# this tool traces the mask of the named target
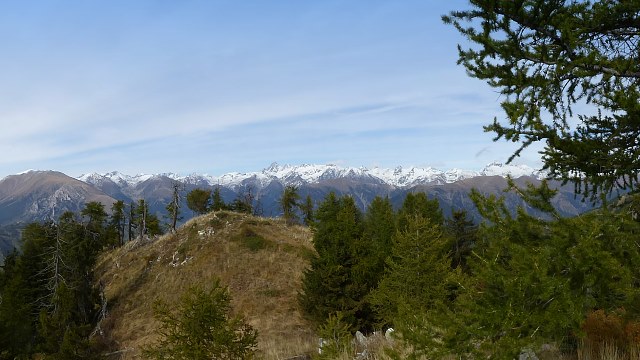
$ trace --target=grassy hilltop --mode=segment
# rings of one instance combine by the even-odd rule
[[[290,226],[280,219],[270,219],[229,212],[217,212],[192,219],[173,234],[167,234],[151,242],[133,241],[124,246],[102,254],[96,265],[96,277],[104,287],[109,309],[108,314],[101,326],[104,333],[101,339],[113,354],[113,358],[140,359],[141,347],[152,344],[157,338],[158,323],[153,316],[153,303],[158,300],[176,304],[181,296],[192,285],[203,285],[217,277],[229,288],[234,312],[243,316],[259,332],[258,343],[260,356],[269,359],[280,359],[313,351],[317,341],[310,325],[303,319],[296,300],[301,283],[302,272],[306,268],[313,253],[312,234],[308,228],[296,225]]]

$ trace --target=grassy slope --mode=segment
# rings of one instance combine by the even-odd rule
[[[300,226],[286,226],[282,220],[261,218],[233,213],[223,212],[216,215],[210,214],[190,220],[174,234],[166,235],[152,242],[133,241],[123,247],[103,254],[96,265],[96,276],[104,287],[108,303],[108,314],[102,325],[104,333],[99,339],[112,351],[123,350],[114,358],[139,359],[141,347],[152,343],[157,339],[156,331],[158,324],[154,319],[152,304],[158,299],[171,303],[176,303],[185,290],[196,284],[205,284],[217,276],[231,291],[233,309],[258,330],[260,355],[267,359],[281,359],[298,354],[311,352],[316,341],[310,326],[302,317],[296,301],[303,273],[313,252],[310,229]]]

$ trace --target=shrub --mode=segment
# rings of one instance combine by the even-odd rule
[[[322,340],[321,351],[317,359],[336,359],[339,355],[349,351],[351,344],[351,334],[349,328],[349,324],[344,321],[342,313],[338,312],[337,313],[329,315],[324,324],[318,329],[318,333]]]
[[[161,322],[160,331],[161,339],[155,346],[145,349],[143,353],[145,357],[151,359],[194,360],[217,359],[253,359],[257,344],[257,332],[240,317],[229,317],[231,299],[227,288],[221,286],[219,280],[215,279],[210,290],[205,290],[199,287],[190,288],[182,298],[176,310],[164,302],[157,302],[155,306],[156,318]]]

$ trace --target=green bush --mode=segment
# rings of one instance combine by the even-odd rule
[[[219,280],[215,279],[209,290],[205,290],[200,287],[194,287],[189,289],[182,298],[176,310],[164,302],[157,302],[155,306],[156,318],[161,324],[159,332],[161,339],[155,346],[144,349],[143,354],[148,359],[196,360],[215,359],[249,359],[253,358],[257,345],[257,332],[241,318],[229,316],[231,299],[227,288],[221,286]]]
[[[344,321],[341,311],[330,315],[325,322],[318,330],[318,335],[322,338],[321,351],[317,359],[336,359],[341,354],[348,352],[351,345],[351,341],[352,337],[349,329],[350,327],[348,323]]]

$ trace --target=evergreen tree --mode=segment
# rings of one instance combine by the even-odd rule
[[[336,313],[329,315],[325,322],[318,329],[317,333],[322,340],[321,352],[317,358],[319,360],[332,360],[341,358],[346,353],[351,352],[353,337],[349,324],[344,322],[341,311]]]
[[[283,217],[288,224],[295,223],[299,220],[295,210],[297,208],[300,206],[299,202],[300,196],[297,187],[292,185],[286,185],[280,199],[279,200],[279,204],[282,210]]]
[[[314,219],[314,204],[312,199],[310,195],[306,195],[304,203],[300,204],[300,209],[303,215],[303,221],[305,225],[309,226],[313,223]]]
[[[365,263],[366,269],[362,269],[362,274],[378,274],[381,276],[384,271],[386,258],[390,255],[393,244],[393,237],[396,231],[395,222],[396,216],[389,198],[376,197],[369,206],[365,215],[363,222],[363,231],[362,242],[358,243],[363,246],[360,250],[365,252],[356,254],[360,257],[370,259]],[[377,286],[377,280],[373,277],[368,277],[371,281],[370,285]]]
[[[50,258],[49,250],[57,235],[57,228],[53,221],[41,224],[37,223],[27,224],[23,230],[21,240],[22,244],[20,253],[15,252],[6,258],[4,266],[0,276],[0,329],[0,358],[12,359],[17,358],[28,358],[30,354],[35,353],[39,338],[37,328],[39,311],[49,305],[51,291],[48,287],[48,271],[49,265],[45,260]]]
[[[107,214],[102,203],[96,202],[88,202],[81,211],[81,215],[86,221],[86,226],[89,230],[99,234],[100,232],[104,230],[104,224],[107,218]]]
[[[8,256],[0,274],[0,358],[30,358],[37,352],[38,358],[51,359],[92,359],[95,353],[90,346],[89,335],[95,325],[98,306],[98,292],[94,285],[93,269],[98,254],[104,246],[108,233],[106,229],[106,214],[102,205],[98,203],[87,203],[81,213],[82,219],[70,212],[63,213],[58,222],[34,223],[26,225],[22,234],[22,252]]]
[[[637,50],[640,42],[639,1],[573,1],[549,0],[517,1],[471,0],[471,10],[451,12],[443,21],[451,24],[473,44],[467,50],[459,46],[459,63],[463,65],[470,76],[483,80],[503,94],[502,106],[506,118],[504,122],[496,120],[484,129],[495,133],[495,140],[502,138],[520,145],[509,161],[534,142],[544,141],[543,162],[550,175],[576,184],[576,190],[592,196],[619,188],[634,188],[638,181],[638,169],[640,165],[640,124],[637,120],[640,113],[640,54]],[[598,111],[577,112],[587,108],[582,103],[592,104]]]
[[[82,211],[83,216],[88,219],[86,223],[79,222],[73,213],[67,212],[61,216],[55,230],[55,236],[48,239],[43,245],[42,270],[37,274],[45,295],[41,296],[37,325],[39,341],[36,348],[48,358],[55,359],[81,359],[90,357],[89,341],[88,337],[96,319],[96,310],[99,304],[98,291],[94,286],[93,269],[98,254],[104,243],[106,214],[102,206],[90,203]]]
[[[96,253],[104,247],[108,242],[107,235],[106,222],[108,217],[103,204],[98,202],[90,202],[85,204],[84,208],[82,209],[80,213],[84,221],[85,240],[87,238],[88,244]]]
[[[408,193],[398,213],[398,230],[401,231],[406,227],[411,218],[418,216],[428,219],[434,224],[440,225],[444,225],[444,217],[440,208],[438,200],[436,199],[429,200],[426,194],[422,192],[417,193]]]
[[[407,219],[407,226],[395,234],[393,250],[387,261],[387,270],[377,289],[372,293],[371,297],[385,320],[393,322],[397,318],[400,304],[416,312],[429,310],[436,302],[445,300],[447,296],[446,284],[451,272],[448,245],[449,241],[440,227],[431,223],[430,219],[416,215],[412,218]]]
[[[352,275],[352,267],[356,261],[352,249],[353,242],[362,236],[361,223],[361,215],[352,198],[348,197],[338,198],[331,192],[320,205],[317,211],[315,229],[313,241],[317,256],[312,259],[310,268],[304,272],[302,290],[299,297],[300,305],[307,316],[318,326],[323,323],[330,315],[340,311],[344,316],[344,320],[355,330],[361,325],[357,314],[363,295],[359,286],[354,286]]]
[[[111,213],[109,221],[109,226],[115,233],[117,244],[120,246],[124,245],[125,229],[126,222],[125,211],[125,204],[123,200],[119,200],[114,202],[111,208]]]
[[[47,271],[47,264],[44,260],[50,258],[49,252],[58,237],[58,226],[53,222],[47,222],[42,224],[38,223],[31,223],[26,225],[22,232],[21,243],[22,254],[17,261],[17,267],[30,290],[27,301],[33,304],[37,309],[33,312],[37,314],[40,308],[46,306],[46,301],[50,292],[46,288],[47,279],[46,275]],[[37,318],[34,318],[34,326]]]
[[[351,247],[355,261],[352,270],[353,287],[357,287],[362,299],[359,305],[356,316],[361,322],[360,330],[374,331],[380,317],[374,312],[367,296],[372,290],[376,288],[385,271],[385,261],[391,253],[393,245],[393,237],[396,231],[395,224],[395,215],[389,198],[376,197],[369,206],[362,222],[363,233],[361,237],[353,241]]]
[[[135,208],[135,217],[137,220],[136,228],[138,229],[138,237],[140,238],[144,237],[147,233],[147,228],[149,212],[147,202],[143,199],[139,199],[136,207]]]
[[[152,347],[145,349],[144,354],[148,359],[198,360],[219,359],[249,359],[253,358],[257,345],[257,332],[240,317],[230,317],[231,299],[227,288],[221,286],[217,279],[208,290],[197,287],[191,288],[182,298],[177,310],[165,303],[159,301],[155,306],[156,316],[161,324],[160,332],[161,338],[159,342]]]
[[[253,203],[254,197],[251,186],[247,186],[240,189],[236,197],[230,206],[232,210],[243,213],[251,214],[253,211]]]
[[[406,226],[395,234],[392,252],[387,261],[387,269],[377,288],[369,296],[383,322],[392,325],[408,343],[412,349],[412,358],[420,358],[425,355],[429,358],[437,358],[447,353],[438,346],[448,331],[448,326],[441,321],[451,317],[449,306],[460,276],[450,268],[449,240],[440,226],[432,223],[431,219],[416,215],[406,219]]]
[[[640,232],[640,226],[626,213],[612,213],[604,209],[571,219],[545,220],[530,216],[521,208],[513,215],[505,208],[503,198],[485,197],[472,191],[472,197],[486,221],[479,228],[474,254],[467,259],[471,276],[465,278],[458,289],[452,306],[456,316],[441,320],[435,327],[450,330],[439,337],[440,345],[432,345],[455,354],[465,353],[488,354],[498,358],[514,358],[524,348],[537,349],[543,343],[561,344],[576,342],[575,336],[580,332],[580,325],[588,313],[594,309],[610,311],[621,308],[633,309],[640,296],[640,288],[637,283],[639,274],[640,250],[633,241]],[[540,209],[549,208],[548,202],[552,192],[544,182],[540,188],[518,189],[530,206]],[[636,310],[627,315],[636,320],[640,315]]]
[[[211,191],[203,189],[196,188],[188,193],[186,198],[187,202],[187,207],[197,214],[200,215],[206,214],[210,210],[211,204]]]
[[[464,270],[468,270],[466,263],[466,259],[471,253],[475,240],[477,230],[473,221],[469,219],[465,210],[454,210],[450,219],[445,220],[446,225],[445,229],[452,239],[451,251],[452,265],[453,269],[459,267]]]
[[[212,210],[217,211],[223,210],[227,210],[228,208],[227,204],[224,201],[221,195],[220,188],[220,186],[218,186],[213,190],[212,199]]]
[[[6,257],[0,275],[0,359],[14,359],[31,353],[36,332],[33,314],[34,310],[33,290],[29,289],[31,285],[25,275],[19,254],[15,251]]]
[[[133,201],[129,204],[128,225],[128,241],[131,241],[135,236],[134,231],[136,227],[137,221],[136,210],[136,206],[134,202]]]
[[[150,213],[149,208],[149,204],[143,199],[139,199],[137,205],[133,205],[132,212],[133,228],[137,229],[137,236],[141,238],[145,236],[154,236],[162,234],[162,229],[160,221],[157,215]]]

